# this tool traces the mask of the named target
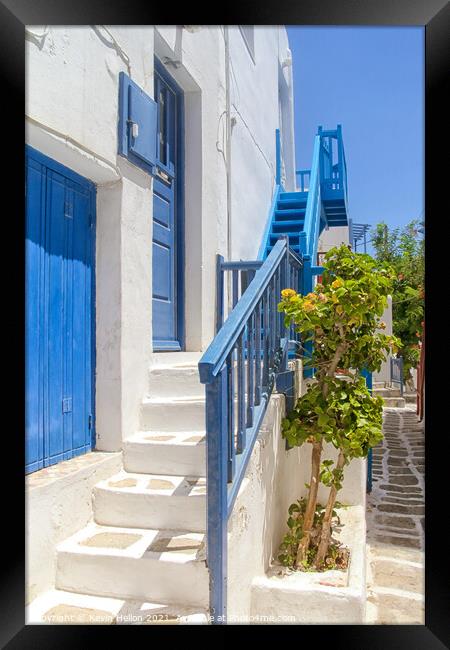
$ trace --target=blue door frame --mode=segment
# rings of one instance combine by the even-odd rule
[[[25,382],[26,444],[26,474],[90,451],[95,444],[95,185],[91,182],[27,145],[26,150],[26,312],[25,349],[26,378]]]
[[[184,211],[183,207],[184,195],[184,106],[183,91],[169,75],[162,64],[155,58],[155,100],[158,105],[157,132],[157,157],[153,179],[153,285],[152,289],[153,351],[178,351],[184,349]]]

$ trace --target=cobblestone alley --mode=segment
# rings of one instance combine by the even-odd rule
[[[406,408],[385,408],[383,414],[384,440],[373,451],[373,489],[367,500],[367,601],[366,622],[370,624],[424,624],[424,425],[418,422],[414,406],[408,404]]]

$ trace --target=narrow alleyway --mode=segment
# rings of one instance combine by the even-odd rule
[[[373,489],[367,500],[367,599],[366,622],[370,624],[424,624],[424,466],[424,441],[425,433],[423,423],[418,423],[414,404],[404,408],[385,408],[383,415],[384,440],[373,451]]]

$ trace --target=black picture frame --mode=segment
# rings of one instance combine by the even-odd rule
[[[24,245],[23,195],[24,181],[24,148],[21,138],[24,127],[25,69],[24,24],[173,24],[173,18],[195,24],[420,25],[425,26],[425,79],[426,297],[427,343],[426,476],[426,575],[425,626],[368,626],[289,626],[277,627],[276,634],[294,633],[296,646],[305,648],[305,634],[314,636],[314,646],[365,650],[395,648],[436,650],[450,646],[450,592],[448,574],[448,539],[439,526],[447,519],[448,501],[445,477],[448,473],[448,424],[438,422],[440,410],[445,414],[445,377],[439,378],[440,368],[449,367],[443,353],[447,350],[446,270],[443,263],[449,255],[445,249],[450,240],[445,233],[448,217],[448,162],[438,160],[441,150],[448,151],[445,140],[449,109],[445,95],[448,91],[450,16],[449,4],[442,0],[304,0],[294,3],[289,0],[228,5],[211,18],[206,5],[200,10],[187,4],[179,15],[172,4],[140,3],[133,0],[81,0],[72,3],[52,0],[0,0],[0,61],[3,159],[6,164],[3,174],[2,222],[12,231],[4,233],[2,261],[7,261],[2,282],[3,321],[8,325],[2,351],[10,354],[10,363],[6,365],[3,353],[4,385],[10,390],[3,402],[3,415],[9,415],[10,424],[3,429],[3,500],[4,532],[1,537],[3,554],[0,602],[0,647],[17,648],[44,648],[89,647],[94,645],[93,635],[101,634],[102,641],[119,638],[109,636],[116,627],[78,626],[25,626],[25,575],[24,476],[23,472],[24,390]],[[128,636],[130,629],[146,633],[146,643],[155,640],[156,628],[143,626],[123,626]],[[198,627],[182,626],[181,630],[185,643],[194,630],[198,641]],[[227,630],[234,626],[201,628],[208,630]],[[252,626],[252,635],[267,627]],[[165,625],[158,633],[168,634]]]

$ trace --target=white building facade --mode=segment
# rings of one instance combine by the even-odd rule
[[[226,259],[256,259],[266,227],[276,180],[276,130],[280,129],[282,178],[286,190],[295,190],[294,122],[291,57],[285,27],[233,26],[81,26],[77,27],[27,26],[26,31],[27,258],[27,460],[27,601],[55,586],[56,545],[85,526],[92,518],[91,490],[97,482],[121,470],[123,444],[141,428],[142,401],[148,393],[149,367],[161,361],[161,355],[199,353],[211,342],[215,332],[216,256],[220,253]],[[130,119],[140,106],[151,107],[156,117],[151,125]],[[158,144],[148,153],[148,135]]]
[[[214,334],[215,284],[214,280],[216,253],[224,254],[225,259],[255,259],[263,235],[275,183],[275,129],[281,129],[286,189],[294,187],[295,170],[294,155],[292,81],[287,35],[284,28],[266,27],[157,27],[31,27],[27,28],[26,142],[31,147],[95,184],[95,414],[96,450],[120,451],[121,442],[137,430],[139,404],[146,389],[147,373],[153,351],[166,349],[155,339],[153,311],[158,305],[152,286],[159,264],[172,264],[171,310],[173,349],[198,352],[208,345]],[[152,241],[154,224],[165,217],[153,214],[162,202],[154,198],[154,176],[119,153],[119,76],[121,71],[152,99],[155,92],[155,60],[169,82],[162,91],[170,92],[170,79],[179,93],[177,109],[156,103],[161,115],[174,110],[178,143],[175,183],[178,191],[171,206],[175,243],[170,251],[170,261],[160,256],[159,242]],[[230,106],[230,119],[227,125],[227,100]],[[162,138],[173,137],[160,132]]]

